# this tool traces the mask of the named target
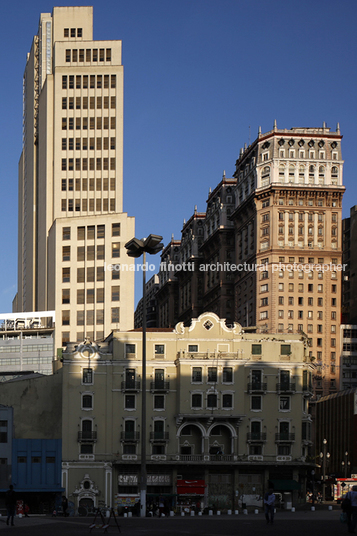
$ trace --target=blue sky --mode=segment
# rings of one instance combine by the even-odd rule
[[[123,60],[125,77],[124,106],[124,210],[136,218],[136,236],[141,237],[151,233],[163,235],[165,245],[173,234],[179,239],[183,218],[188,219],[197,205],[199,211],[204,211],[208,190],[219,182],[225,169],[227,177],[232,175],[240,147],[254,140],[260,124],[263,132],[271,129],[275,118],[279,128],[322,126],[323,120],[334,130],[338,121],[343,135],[344,182],[347,189],[344,202],[344,217],[349,215],[350,206],[357,204],[357,186],[353,164],[355,156],[353,127],[356,123],[356,33],[357,3],[353,0],[320,0],[300,2],[249,0],[112,0],[78,2],[56,2],[56,5],[94,5],[94,39],[121,39],[123,43]],[[1,153],[0,184],[3,192],[0,216],[3,252],[0,268],[0,312],[9,312],[17,283],[17,169],[22,143],[22,75],[41,12],[51,12],[53,4],[39,0],[3,2],[0,23],[2,42],[1,72]],[[141,296],[140,277],[136,300]]]

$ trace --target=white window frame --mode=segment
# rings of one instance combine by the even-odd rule
[[[233,409],[234,407],[234,391],[222,391],[221,402],[221,410],[225,411],[223,410],[229,411]],[[232,399],[232,402],[230,407],[227,407],[229,408],[223,406],[223,396],[226,395],[231,395]]]
[[[157,411],[161,412],[166,410],[166,396],[163,394],[154,394],[153,397],[153,411]],[[159,396],[162,396],[164,399],[164,407],[162,408],[155,408],[155,398]]]
[[[84,411],[92,411],[94,408],[94,396],[93,392],[87,391],[89,392],[82,392],[81,395],[81,409]],[[83,406],[83,400],[84,396],[91,396],[92,402],[92,406],[91,408],[87,408]]]
[[[203,408],[203,404],[204,392],[200,390],[195,390],[190,392],[191,397],[190,395],[190,406],[191,410],[202,410]],[[196,394],[200,394],[201,396],[201,406],[199,407],[193,407],[192,402],[192,396]]]

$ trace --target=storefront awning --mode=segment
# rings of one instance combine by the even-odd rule
[[[299,482],[296,481],[291,479],[286,479],[288,480],[272,480],[268,481],[272,484],[274,490],[277,491],[285,491],[300,490],[301,487]]]
[[[204,495],[204,491],[206,486],[204,480],[177,480],[177,495]]]

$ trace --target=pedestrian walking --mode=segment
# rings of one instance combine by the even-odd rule
[[[265,515],[267,524],[271,523],[272,524],[273,524],[274,520],[275,498],[276,499],[273,489],[270,488],[268,492],[266,493],[264,498],[265,510]]]
[[[349,498],[350,504],[350,508],[346,507],[346,511],[348,519],[347,525],[349,533],[355,533],[357,522],[357,485],[353,485],[352,490],[345,495],[344,500]]]
[[[6,493],[5,500],[5,504],[7,511],[7,519],[6,524],[9,525],[9,522],[11,518],[11,526],[14,526],[14,520],[16,505],[16,494],[13,488],[13,485],[10,485],[9,488]]]
[[[62,498],[62,505],[63,517],[67,517],[68,501],[68,500],[64,495]]]

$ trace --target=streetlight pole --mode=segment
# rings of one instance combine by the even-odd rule
[[[326,466],[327,458],[329,458],[331,453],[327,453],[327,439],[323,439],[323,452],[319,454],[322,458],[323,466],[323,475],[322,494],[322,501],[325,502],[326,485],[325,480],[326,482]]]
[[[342,461],[342,466],[344,470],[344,476],[346,480],[348,472],[348,471],[350,464],[350,462],[348,460],[348,453],[346,450],[345,455],[345,459],[346,460]]]
[[[143,254],[143,311],[142,334],[142,387],[141,392],[142,396],[141,413],[141,459],[140,482],[140,517],[146,517],[147,474],[146,459],[146,253],[155,254],[162,250],[163,246],[161,242],[162,236],[150,234],[146,239],[140,239],[134,238],[125,244],[128,256],[138,258]]]

